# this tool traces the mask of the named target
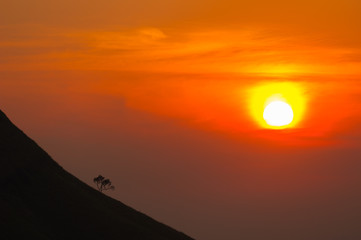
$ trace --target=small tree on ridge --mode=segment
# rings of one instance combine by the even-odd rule
[[[104,190],[114,190],[115,188],[112,184],[110,180],[109,179],[105,179],[102,175],[99,175],[99,176],[93,179],[93,181],[97,186],[98,189],[101,193]]]

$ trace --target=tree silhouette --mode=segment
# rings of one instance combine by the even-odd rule
[[[109,179],[105,179],[102,175],[98,175],[100,176],[94,178],[93,181],[97,186],[98,190],[101,192],[104,190],[114,190],[115,188],[112,184],[110,180]]]

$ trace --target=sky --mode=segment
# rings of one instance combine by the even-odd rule
[[[355,0],[279,1],[147,0],[130,1],[56,0],[12,1],[2,0],[0,11],[0,107],[13,121],[51,155],[60,165],[86,183],[93,187],[92,179],[99,174],[111,179],[117,190],[107,194],[199,240],[252,240],[275,239],[283,240],[360,239],[361,233],[358,224],[361,219],[361,161],[361,113],[361,45],[360,18],[361,2]],[[295,122],[286,129],[271,129],[261,123],[257,107],[267,91],[280,91],[289,98],[295,114]]]

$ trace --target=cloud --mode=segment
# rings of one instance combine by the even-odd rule
[[[282,76],[320,74],[355,74],[360,72],[360,63],[356,60],[359,49],[352,47],[328,45],[320,45],[318,41],[308,37],[294,36],[259,28],[251,28],[239,30],[221,29],[185,31],[181,29],[166,28],[162,29],[153,27],[142,28],[120,29],[109,31],[65,29],[54,29],[44,26],[31,25],[2,28],[0,32],[3,37],[0,42],[1,62],[6,63],[1,68],[19,70],[33,69],[58,70],[95,70],[132,71],[187,72],[191,73],[220,72],[230,72],[242,74],[275,75]]]

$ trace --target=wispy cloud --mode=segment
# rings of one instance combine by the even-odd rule
[[[179,31],[174,29],[142,28],[112,31],[77,31],[69,29],[55,30],[41,26],[19,27],[15,28],[5,28],[1,30],[2,38],[0,42],[2,70],[40,69],[38,70],[63,69],[134,71],[184,72],[227,72],[257,74],[327,74],[347,74],[359,73],[360,65],[359,56],[360,49],[341,46],[326,45],[321,46],[315,41],[306,37],[291,37],[260,29],[226,30]]]

